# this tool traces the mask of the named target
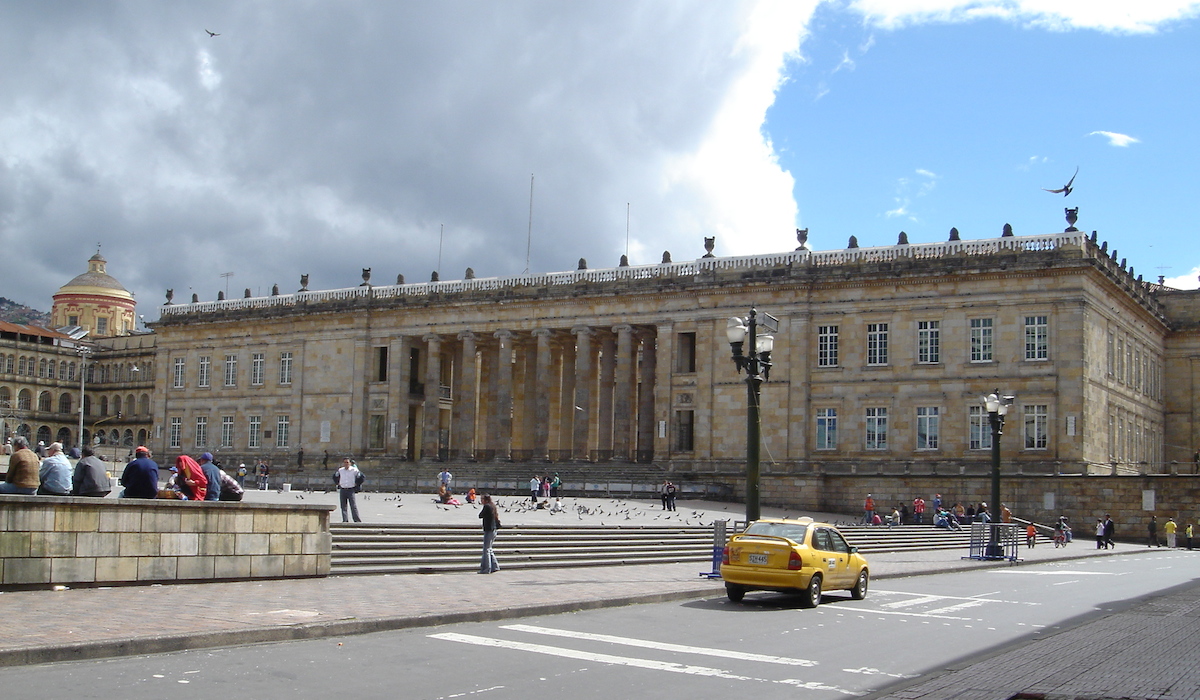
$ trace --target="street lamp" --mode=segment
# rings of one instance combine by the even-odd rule
[[[82,449],[84,442],[84,418],[85,396],[85,384],[87,360],[92,350],[85,346],[78,346],[77,351],[81,358],[80,369],[80,387],[79,410],[79,418],[77,440],[78,446]]]
[[[998,388],[992,393],[981,399],[989,416],[992,436],[991,445],[991,503],[990,508],[992,519],[987,556],[992,557],[998,557],[1002,556],[997,539],[998,528],[994,526],[1000,510],[1000,438],[1008,409],[1013,404],[1015,397],[1011,395],[1001,395]]]
[[[769,379],[770,361],[774,338],[770,333],[778,331],[778,319],[767,313],[759,320],[755,309],[751,308],[746,320],[737,317],[729,319],[727,327],[727,337],[731,345],[733,361],[738,372],[746,371],[747,396],[746,523],[758,520],[760,516],[759,498],[760,442],[761,433],[759,404],[761,383]]]

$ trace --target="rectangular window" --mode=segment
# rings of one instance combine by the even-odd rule
[[[207,417],[201,416],[196,418],[195,445],[196,448],[204,448],[207,444]]]
[[[264,370],[265,358],[264,353],[252,353],[251,384],[255,386],[261,386],[264,382]]]
[[[1107,337],[1107,375],[1112,378],[1115,374],[1114,359],[1114,347],[1115,341],[1113,332],[1109,330]]]
[[[696,370],[696,332],[677,333],[677,357],[676,369],[677,373],[694,373]]]
[[[73,327],[79,325],[79,317],[76,315],[72,315],[68,317],[68,325]]]
[[[1048,444],[1048,405],[1024,405],[1023,409],[1024,419],[1024,449],[1035,450],[1047,449]]]
[[[224,386],[229,387],[236,387],[237,365],[237,354],[225,354]]]
[[[983,406],[970,406],[969,411],[969,450],[990,450],[992,445],[992,435],[990,425],[990,417]]]
[[[837,413],[835,408],[818,408],[816,414],[816,450],[832,450],[837,448]]]
[[[866,450],[887,450],[887,407],[866,408]]]
[[[289,446],[290,420],[288,415],[281,415],[277,417],[276,448],[285,448]]]
[[[690,410],[680,410],[675,412],[676,421],[676,451],[690,452],[694,450],[694,411]]]
[[[181,446],[182,417],[170,417],[169,436],[169,447],[179,449]]]
[[[1117,348],[1116,352],[1117,356],[1116,369],[1116,378],[1118,382],[1123,383],[1125,382],[1125,364],[1124,360],[1125,354],[1125,342],[1123,337],[1117,337]]]
[[[388,381],[388,346],[375,347],[374,360],[374,381],[383,382]]]
[[[102,336],[108,334],[108,318],[97,318],[97,326],[96,330],[97,334]]]
[[[261,447],[261,439],[262,435],[261,426],[261,416],[254,415],[248,417],[248,448],[257,448]]]
[[[918,450],[934,450],[939,448],[939,431],[940,409],[936,407],[917,407],[917,441],[916,446]]]
[[[838,365],[838,335],[839,327],[835,325],[818,327],[818,367],[833,367]]]
[[[232,447],[233,442],[234,416],[223,416],[222,419],[220,442],[220,447]]]
[[[867,364],[877,366],[888,365],[888,323],[873,323],[867,325]]]
[[[368,435],[369,436],[368,447],[371,449],[383,449],[385,446],[385,416],[381,415],[370,415]]]
[[[989,318],[970,319],[970,362],[991,362],[993,358],[993,320]]]
[[[201,356],[199,360],[198,387],[205,388],[210,387],[211,358],[207,356]]]
[[[1048,359],[1048,316],[1025,316],[1025,360],[1041,360]]]
[[[940,362],[940,321],[918,321],[917,325],[918,331],[918,364],[935,364]]]
[[[174,361],[173,384],[173,388],[179,389],[184,388],[185,364],[185,358],[175,358]]]
[[[293,355],[291,351],[285,351],[280,353],[279,380],[279,384],[292,384],[292,377]]]

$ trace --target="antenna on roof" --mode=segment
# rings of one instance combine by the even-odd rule
[[[225,279],[225,295],[228,299],[229,289],[229,278],[233,276],[235,272],[225,272],[218,275]]]
[[[628,258],[629,248],[630,219],[630,203],[627,202],[627,216],[626,237],[626,241],[625,252],[626,258]]]
[[[534,184],[534,175],[531,174],[530,196],[529,213],[527,240],[527,249],[526,264],[524,274],[528,274],[530,270],[530,257],[531,247],[532,225],[533,204]]]
[[[437,269],[440,277],[440,269],[442,262],[442,256],[444,233],[444,224],[440,224],[439,243],[439,250]]]

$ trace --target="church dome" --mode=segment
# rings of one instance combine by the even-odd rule
[[[93,337],[108,337],[128,334],[136,328],[134,295],[117,280],[106,272],[106,259],[98,252],[88,260],[88,270],[72,279],[53,296],[51,319],[55,328],[83,328]]]
[[[122,296],[132,299],[132,296],[117,279],[106,273],[106,259],[98,252],[89,259],[89,270],[79,275],[59,289],[60,293],[76,291],[76,288],[85,287],[108,289],[123,292]]]

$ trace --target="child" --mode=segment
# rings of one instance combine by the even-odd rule
[[[1027,548],[1034,548],[1036,544],[1037,531],[1034,524],[1030,523],[1026,528]]]

